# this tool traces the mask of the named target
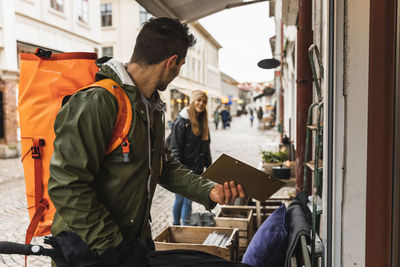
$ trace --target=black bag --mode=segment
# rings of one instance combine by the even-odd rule
[[[223,266],[230,267],[252,267],[246,264],[227,260],[211,254],[205,252],[192,250],[167,250],[165,251],[160,251],[150,252],[146,254],[146,263],[151,267],[215,267],[219,267]]]

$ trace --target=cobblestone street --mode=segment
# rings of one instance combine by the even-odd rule
[[[238,117],[234,117],[230,128],[225,130],[220,129],[214,130],[213,124],[211,130],[211,147],[213,160],[215,160],[223,153],[227,154],[253,166],[258,167],[261,157],[259,153],[261,149],[273,150],[277,150],[279,142],[279,134],[274,130],[261,131],[257,129],[257,123],[256,121],[251,129],[250,122],[247,116]],[[0,197],[2,201],[0,207],[0,240],[5,241],[10,241],[24,243],[25,232],[29,222],[28,214],[26,209],[25,186],[23,175],[22,164],[19,159],[9,159],[5,160],[0,160]],[[158,186],[154,199],[151,213],[153,220],[153,236],[157,235],[165,226],[172,224],[172,206],[175,195]],[[0,255],[0,266],[24,266],[24,257],[19,255]],[[44,257],[29,257],[28,261],[29,267],[50,266],[50,260]],[[205,211],[204,207],[194,202],[193,207],[193,211]],[[42,238],[35,238],[33,243],[41,243]]]

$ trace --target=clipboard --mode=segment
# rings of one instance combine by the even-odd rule
[[[286,183],[270,175],[251,166],[225,154],[222,154],[201,176],[205,178],[221,184],[227,181],[234,181],[236,185],[241,184],[245,191],[246,195],[260,201],[265,201],[281,188],[286,185]]]

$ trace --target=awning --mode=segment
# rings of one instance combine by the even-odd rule
[[[185,22],[191,22],[226,9],[256,3],[267,1],[268,0],[255,0],[251,1],[235,0],[136,0],[140,5],[144,7],[147,11],[157,17],[166,17],[177,18]]]

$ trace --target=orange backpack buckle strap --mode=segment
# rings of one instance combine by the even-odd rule
[[[130,143],[127,137],[125,137],[127,136],[123,137],[122,141],[123,141],[121,145],[122,145],[123,152],[124,158],[124,162],[128,162],[130,161],[129,158],[130,147]]]
[[[31,148],[31,155],[34,160],[34,166],[35,188],[35,205],[37,210],[39,206],[39,203],[41,200],[43,196],[43,192],[42,171],[42,162],[40,150],[41,150],[40,147],[45,145],[45,143],[44,139],[36,138],[37,137],[33,138],[33,145]]]
[[[39,205],[36,210],[34,215],[28,227],[26,236],[25,240],[25,244],[29,244],[31,241],[33,237],[39,223],[45,210],[48,208],[49,204],[47,200],[43,198],[39,201]]]
[[[42,218],[45,211],[49,206],[49,204],[46,199],[45,200],[44,198],[39,201],[39,206],[37,206],[37,208],[33,217],[28,227],[25,240],[25,244],[30,244],[31,241],[33,237],[38,226],[39,222]],[[25,267],[27,266],[27,256],[25,256]]]
[[[130,143],[127,136],[131,127],[132,119],[132,112],[131,103],[129,98],[126,94],[124,90],[114,81],[110,79],[103,79],[81,89],[79,90],[84,90],[93,87],[100,87],[105,89],[115,96],[118,102],[119,107],[117,116],[116,121],[114,125],[112,136],[108,147],[105,154],[107,155],[113,151],[119,146],[122,146],[122,151],[124,158],[123,162],[129,162]]]
[[[35,204],[36,210],[34,215],[28,227],[25,241],[26,245],[30,243],[35,233],[38,224],[41,219],[44,212],[48,207],[49,205],[47,200],[43,198],[43,186],[42,177],[43,173],[42,166],[41,147],[45,145],[45,140],[35,137],[33,139],[33,144],[31,147],[31,155],[34,160],[34,173],[35,195]]]

